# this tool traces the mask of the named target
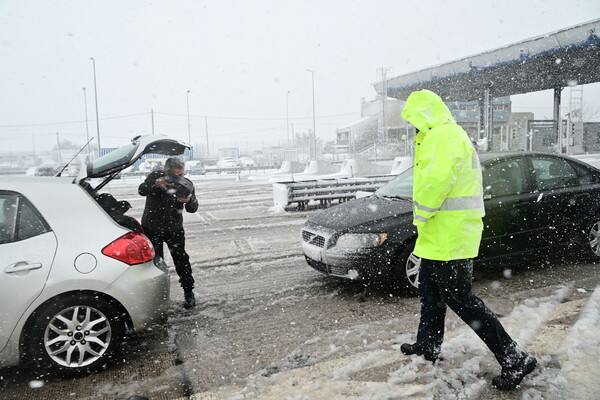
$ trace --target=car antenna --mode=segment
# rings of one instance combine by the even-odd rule
[[[89,144],[93,139],[93,137],[88,140],[88,141],[73,157],[55,176],[58,177],[60,177],[62,173],[70,164]]]

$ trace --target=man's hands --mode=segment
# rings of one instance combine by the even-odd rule
[[[165,177],[161,177],[155,180],[155,185],[163,190],[167,191],[169,186],[167,182],[165,181]],[[189,202],[191,199],[191,193],[189,196],[185,197],[177,197],[177,201],[178,201],[185,204]]]
[[[156,186],[164,190],[166,190],[168,186],[167,182],[166,182],[164,177],[161,177],[155,180],[155,186]]]

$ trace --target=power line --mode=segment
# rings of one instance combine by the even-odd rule
[[[278,127],[274,127],[276,128],[266,128],[257,130],[247,131],[242,131],[226,133],[220,133],[216,136],[215,137],[229,136],[245,134],[258,133],[269,131],[279,130],[282,128]]]
[[[9,128],[24,127],[45,126],[60,125],[85,123],[85,120],[80,120],[78,121],[52,122],[45,123],[25,124],[4,125],[0,125],[0,128]],[[138,113],[134,114],[130,114],[118,116],[102,118],[101,120],[109,120],[127,118],[137,116],[147,115],[149,113]]]
[[[216,116],[196,115],[190,114],[190,117],[206,118],[222,120],[267,120],[281,121],[286,120],[286,117],[246,117],[224,116]],[[87,122],[84,120],[78,120],[76,121],[52,122],[28,124],[18,124],[0,125],[0,128],[14,128],[25,127],[50,126],[76,124],[81,124]],[[143,113],[138,113],[102,118],[99,120],[108,120],[121,119],[133,117],[144,116],[150,114],[148,111]],[[339,114],[318,116],[317,118],[323,119],[324,118],[334,118],[354,115],[358,115],[356,111],[351,113],[345,113]],[[153,111],[156,114],[187,117],[187,114],[183,114]],[[313,117],[290,117],[290,119],[308,119]]]
[[[190,117],[207,118],[213,119],[228,120],[275,120],[277,121],[286,120],[286,117],[246,117],[224,116],[216,116],[200,115],[196,115],[190,114]],[[345,116],[356,115],[359,113],[357,111],[352,113],[347,113],[331,115],[317,116],[317,118],[332,118]],[[158,114],[176,116],[187,117],[187,114],[172,113],[164,112],[156,112],[155,110],[155,114]],[[312,116],[306,117],[296,117],[290,116],[289,119],[312,119]]]

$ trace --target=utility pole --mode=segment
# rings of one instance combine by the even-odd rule
[[[151,121],[152,135],[156,134],[155,133],[154,124],[154,113],[152,108],[151,110]]]
[[[294,125],[295,124],[291,123],[291,128],[292,140],[292,144],[295,149],[296,144],[295,141]]]
[[[84,101],[85,108],[85,112],[86,132],[86,143],[89,143],[89,132],[88,117],[87,100],[86,93],[86,89],[87,88],[83,87]]]
[[[383,90],[382,97],[382,139],[384,142],[388,140],[387,133],[387,129],[386,131],[387,124],[385,111],[385,107],[387,98],[387,72],[392,69],[389,67],[382,67],[377,70],[381,71],[382,87],[382,92]]]
[[[286,147],[289,146],[290,142],[290,136],[289,138],[290,133],[289,126],[289,95],[291,91],[289,89],[286,94],[286,124],[287,136],[287,140]]]
[[[56,132],[57,143],[58,157],[58,163],[61,164],[62,164],[61,147],[60,148],[59,132]]]
[[[205,126],[206,138],[207,154],[207,158],[211,157],[210,156],[209,146],[208,125],[207,116],[205,116]]]
[[[315,101],[314,80],[314,71],[309,69],[305,70],[311,73],[312,83],[312,97],[313,119],[313,133],[314,151],[314,155],[316,161],[317,155],[316,132],[316,127],[315,106]]]
[[[100,136],[98,106],[97,86],[96,81],[96,76],[95,59],[92,57],[90,58],[93,64],[93,75],[94,81],[95,101],[96,117],[97,133],[97,137],[99,156],[101,155],[101,145]]]
[[[188,90],[187,93],[187,114],[188,132],[188,143],[191,147],[191,138],[190,119],[189,102],[189,98],[190,90]],[[192,158],[190,155],[190,159]]]

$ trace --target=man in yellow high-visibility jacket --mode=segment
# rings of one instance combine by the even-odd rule
[[[472,292],[473,257],[477,257],[483,228],[482,218],[485,214],[482,191],[482,175],[478,156],[468,135],[454,120],[447,106],[437,94],[427,90],[414,92],[408,97],[401,116],[416,127],[413,190],[414,214],[413,224],[417,226],[418,236],[413,254],[421,258],[419,277],[419,292],[421,299],[421,315],[416,343],[401,345],[402,353],[422,355],[429,361],[441,360],[440,351],[443,340],[446,306],[450,307],[463,321],[469,325],[491,350],[502,367],[501,375],[493,378],[493,385],[504,390],[514,389],[536,366],[537,360],[523,351],[504,329],[493,312]]]

